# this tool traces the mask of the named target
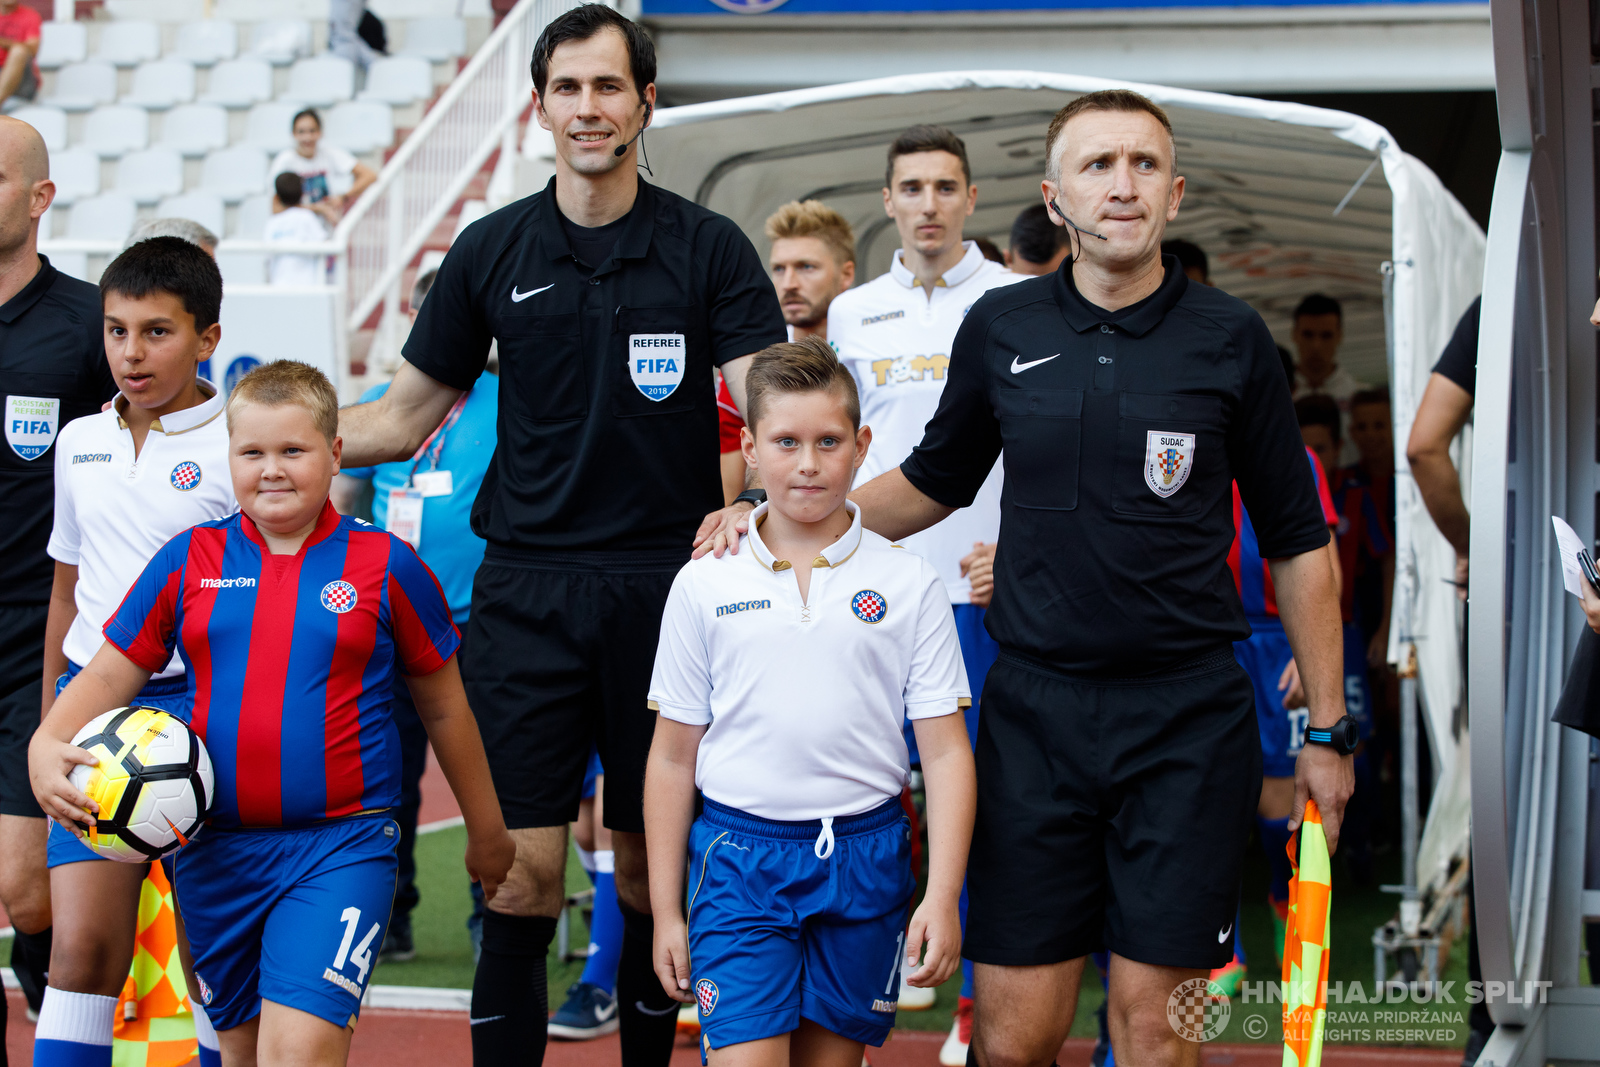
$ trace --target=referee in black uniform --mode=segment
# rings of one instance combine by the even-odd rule
[[[1311,739],[1330,727],[1329,744],[1307,744],[1299,761],[1293,824],[1314,796],[1332,848],[1352,779],[1343,703],[1339,613],[1322,520],[1275,345],[1250,307],[1214,288],[1192,284],[1159,244],[1182,199],[1169,120],[1153,102],[1118,89],[1078,98],[1049,127],[1044,197],[1058,223],[1072,218],[1075,257],[1052,274],[990,292],[973,306],[955,341],[942,402],[912,457],[855,493],[867,526],[893,538],[923,529],[971,500],[1003,448],[1006,471],[994,599],[986,624],[1003,649],[985,688],[978,749],[979,804],[969,871],[968,957],[977,962],[975,1054],[982,1067],[1046,1067],[1070,1029],[1084,957],[1104,945],[1112,951],[1109,1025],[1119,1061],[1144,1064],[1198,1063],[1200,1045],[1182,1040],[1167,1018],[1169,996],[1230,958],[1242,863],[1263,774],[1251,684],[1229,646],[1249,633],[1226,560],[1233,532],[1230,483],[1237,482],[1273,573],[1279,608],[1309,695]]]
[[[4,447],[0,449],[0,500],[4,500],[6,520],[0,524],[0,895],[16,933],[12,963],[35,1008],[41,999],[49,955],[51,912],[45,850],[47,823],[32,794],[27,767],[28,743],[40,723],[46,622],[56,566],[45,553],[53,521],[55,440],[65,422],[97,412],[117,391],[104,351],[100,296],[97,287],[60,273],[37,251],[38,221],[55,196],[45,144],[33,127],[11,117],[0,117],[0,395],[4,395]],[[0,1029],[4,1024],[4,1003],[0,997]]]
[[[360,465],[408,457],[482,371],[491,340],[497,341],[502,377],[498,448],[473,509],[473,527],[489,544],[476,578],[463,674],[518,856],[486,917],[471,1010],[474,1062],[483,1065],[539,1063],[547,1014],[545,958],[564,895],[567,823],[576,816],[590,746],[597,743],[605,768],[605,820],[614,833],[617,883],[626,929],[617,990],[625,1066],[664,1067],[670,1057],[678,1007],[655,978],[641,806],[643,774],[655,722],[646,695],[665,601],[698,524],[722,504],[713,367],[720,367],[741,407],[747,357],[787,335],[773,288],[755,249],[731,221],[638,178],[636,140],[649,122],[655,96],[653,47],[639,26],[595,3],[575,8],[550,23],[533,49],[534,114],[555,137],[558,173],[544,191],[488,216],[464,232],[446,258],[404,350],[405,362],[383,399],[342,413],[345,463]]]

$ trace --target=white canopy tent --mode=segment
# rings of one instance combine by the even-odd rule
[[[1394,391],[1399,556],[1390,658],[1397,659],[1407,638],[1418,647],[1422,707],[1431,743],[1437,795],[1422,842],[1418,882],[1435,886],[1467,846],[1465,735],[1456,715],[1461,698],[1461,662],[1452,552],[1428,520],[1403,459],[1404,442],[1432,364],[1482,283],[1484,233],[1427,167],[1401,151],[1387,131],[1369,120],[1333,110],[1159,86],[1022,71],[974,71],[902,76],[663,109],[644,138],[656,182],[734,219],[764,251],[763,220],[785,201],[816,196],[840,211],[857,229],[859,275],[867,279],[885,270],[898,240],[881,207],[885,149],[898,130],[928,121],[952,128],[967,144],[980,200],[967,234],[995,235],[1002,246],[1017,211],[1039,200],[1046,126],[1054,112],[1077,95],[1114,86],[1136,89],[1165,107],[1174,125],[1179,173],[1187,177],[1186,199],[1168,235],[1186,237],[1208,250],[1214,284],[1252,304],[1285,344],[1294,305],[1312,290],[1334,295],[1346,306],[1343,364],[1364,381],[1390,381]],[[530,123],[529,156],[546,156],[549,135]]]

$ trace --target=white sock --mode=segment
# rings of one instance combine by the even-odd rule
[[[573,844],[583,869],[592,876],[596,870],[596,853],[585,849],[575,844]]]
[[[34,1062],[41,1067],[51,1067],[104,1062],[107,1067],[111,1064],[113,1023],[117,998],[73,992],[47,987],[35,1033]]]
[[[219,1045],[216,1033],[203,1007],[191,1001],[191,1006],[197,1038],[200,1046],[209,1050],[219,1050]]]
[[[597,873],[610,874],[614,873],[614,850],[598,850],[590,854],[594,865],[588,868],[591,873]]]

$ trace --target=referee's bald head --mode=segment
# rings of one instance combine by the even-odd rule
[[[0,170],[5,181],[20,181],[30,186],[49,177],[48,153],[42,137],[34,127],[18,119],[8,116],[0,116]]]

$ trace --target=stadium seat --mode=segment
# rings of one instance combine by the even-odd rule
[[[325,134],[329,142],[353,153],[360,154],[392,145],[395,132],[391,107],[385,103],[360,102],[339,104],[327,113]]]
[[[60,272],[74,278],[84,281],[88,280],[87,254],[80,252],[62,252],[58,251],[49,257],[51,265]]]
[[[97,108],[90,112],[85,123],[83,144],[105,158],[114,158],[126,152],[144,149],[148,144],[149,122],[147,113],[143,108],[120,105],[108,105]]]
[[[423,17],[410,20],[407,24],[404,45],[400,51],[402,55],[422,57],[437,62],[445,62],[464,55],[466,51],[466,32],[464,19],[452,17]]]
[[[266,256],[258,253],[236,252],[219,249],[215,256],[223,281],[225,290],[236,286],[251,285],[262,285],[266,283]],[[259,240],[261,236],[259,232],[250,239]]]
[[[272,204],[273,196],[269,194],[260,194],[247,197],[240,202],[237,213],[235,231],[233,235],[242,239],[258,240],[262,238],[266,224],[272,214]]]
[[[67,115],[58,108],[39,106],[27,106],[14,111],[11,116],[32,125],[43,139],[48,151],[53,154],[66,148],[67,142]]]
[[[117,73],[113,65],[96,61],[67,64],[58,71],[54,95],[39,102],[69,111],[87,111],[99,105],[113,103],[117,90]]]
[[[184,59],[198,66],[209,66],[221,61],[235,58],[238,50],[238,35],[235,23],[225,19],[211,19],[179,24],[172,54],[174,58]]]
[[[133,199],[125,193],[109,192],[80,200],[73,206],[66,236],[71,239],[88,240],[113,240],[121,243],[133,228],[138,210]]]
[[[268,158],[262,150],[250,145],[240,145],[210,153],[204,163],[200,188],[217,195],[227,202],[236,202],[250,195],[266,191],[268,184],[267,178]]]
[[[156,210],[156,218],[184,218],[198,223],[220,237],[224,231],[225,207],[220,197],[202,190],[169,197],[161,201]]]
[[[262,21],[254,26],[246,55],[264,60],[275,65],[285,65],[310,54],[312,37],[310,24],[304,20],[287,19]]]
[[[300,107],[292,103],[270,102],[255,105],[249,112],[244,143],[256,146],[269,153],[273,154],[295,145],[290,122]]]
[[[228,114],[222,107],[206,104],[182,104],[168,111],[162,121],[162,132],[157,144],[186,156],[202,156],[215,149],[226,147],[228,143]]]
[[[140,205],[154,204],[164,198],[175,195],[183,191],[183,158],[177,153],[164,147],[130,152],[123,156],[118,166],[115,189],[130,196]]]
[[[260,58],[242,58],[218,62],[212,70],[207,91],[200,96],[200,102],[234,108],[246,108],[263,101],[270,100],[273,94],[273,75],[271,66]]]
[[[80,199],[96,195],[100,190],[101,162],[97,153],[83,145],[60,152],[52,152],[50,159],[50,175],[56,187],[55,205],[70,206]]]
[[[398,106],[402,106],[431,97],[433,90],[431,63],[424,57],[403,55],[375,60],[368,68],[366,86],[357,99],[364,101],[375,101]]]
[[[95,59],[121,67],[129,67],[158,59],[161,53],[160,28],[154,21],[119,19],[101,23],[99,46],[95,53]]]
[[[195,94],[195,68],[188,60],[168,59],[141,64],[134,73],[131,89],[122,99],[122,103],[150,109],[161,110],[192,101]]]
[[[66,64],[84,61],[87,54],[87,27],[85,23],[48,21],[42,24],[39,49],[35,60],[41,70],[57,69]]]
[[[343,57],[326,54],[314,58],[297,60],[290,70],[288,87],[279,99],[315,106],[327,107],[352,98],[354,91],[355,66]]]

